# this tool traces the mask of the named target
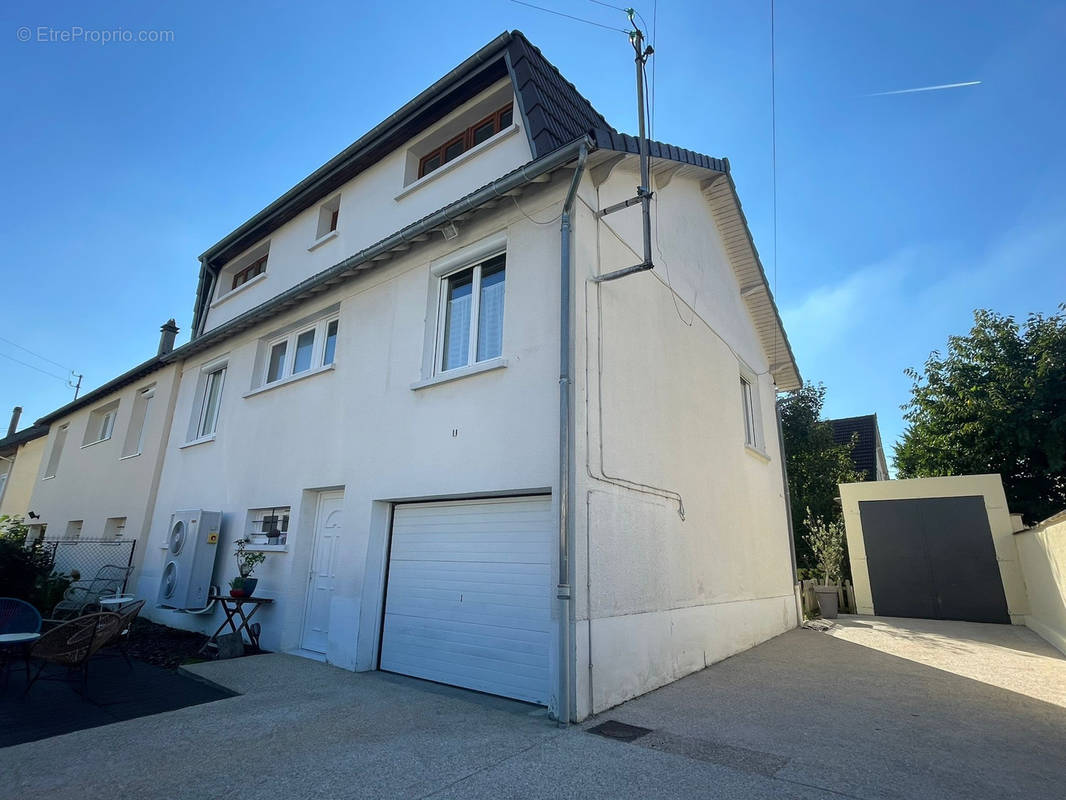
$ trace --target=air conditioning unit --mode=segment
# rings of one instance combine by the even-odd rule
[[[158,595],[158,606],[176,609],[200,609],[207,605],[219,539],[222,514],[218,511],[182,510],[174,513],[171,517],[163,572]]]

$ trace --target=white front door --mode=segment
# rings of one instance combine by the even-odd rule
[[[324,654],[327,650],[328,634],[331,602],[334,588],[337,555],[343,534],[343,492],[324,492],[319,495],[315,526],[314,539],[301,645],[303,649]]]

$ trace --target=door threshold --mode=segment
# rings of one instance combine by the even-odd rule
[[[322,663],[327,663],[326,654],[301,648],[296,648],[285,652],[288,653],[287,654],[321,662]]]

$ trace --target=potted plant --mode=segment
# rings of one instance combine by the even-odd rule
[[[822,618],[836,619],[838,611],[838,588],[832,582],[840,579],[843,563],[845,530],[842,520],[838,519],[827,523],[822,519],[814,516],[808,507],[805,522],[807,533],[804,538],[814,554],[819,571],[824,577],[824,584],[815,586],[814,590]]]
[[[256,567],[264,562],[267,554],[258,551],[250,552],[246,550],[247,543],[246,539],[238,539],[236,543],[236,549],[234,553],[237,563],[239,575],[230,582],[231,590],[231,596],[238,597],[251,597],[259,579],[250,577]]]

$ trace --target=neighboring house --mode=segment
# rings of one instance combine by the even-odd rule
[[[348,669],[393,671],[542,704],[574,721],[683,676],[798,624],[774,394],[802,384],[725,161],[653,141],[653,268],[601,283],[595,278],[644,260],[640,205],[603,216],[602,210],[634,196],[640,177],[637,140],[617,132],[519,32],[503,34],[203,254],[190,343],[160,357],[175,378],[175,398],[138,594],[156,598],[172,514],[185,508],[224,512],[215,579],[220,586],[235,574],[232,542],[248,535],[268,556],[256,592],[276,601],[257,615],[264,647],[327,660]],[[147,609],[160,622],[212,632],[222,617]],[[262,544],[259,535],[267,525],[284,529],[284,542]]]
[[[863,475],[866,481],[880,481],[889,479],[887,464],[882,446],[876,414],[829,420],[833,430],[835,444],[846,444],[851,442],[853,436],[857,434],[857,439],[852,452],[852,458],[855,470]]]
[[[37,420],[49,430],[32,497],[32,508],[39,518],[29,521],[32,535],[45,534],[48,539],[133,542],[132,563],[136,571],[143,559],[163,455],[162,444],[169,435],[178,367],[162,360],[173,348],[177,328],[172,319],[163,326],[157,355],[69,404]],[[82,548],[82,560],[71,557],[69,565],[92,571],[107,563],[129,563],[129,548],[115,548],[113,553]]]
[[[31,508],[30,503],[48,427],[39,424],[17,431],[18,424],[22,411],[22,407],[14,407],[6,438],[0,439],[0,516],[27,516]]]

